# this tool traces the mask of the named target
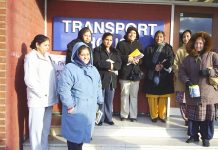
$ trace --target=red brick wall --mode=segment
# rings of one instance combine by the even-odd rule
[[[0,149],[5,149],[6,141],[6,127],[5,123],[6,117],[5,107],[6,99],[6,0],[2,0],[1,2],[0,0]]]
[[[35,35],[40,33],[44,34],[44,3],[40,0],[7,0],[7,18],[7,38],[6,52],[1,54],[6,56],[7,60],[7,64],[6,69],[7,69],[6,76],[7,87],[3,86],[0,90],[2,90],[6,88],[6,92],[2,92],[2,97],[6,96],[6,107],[1,107],[4,113],[6,108],[6,117],[4,125],[6,125],[6,135],[4,136],[4,140],[6,137],[6,144],[7,150],[20,150],[20,143],[22,142],[23,138],[27,136],[27,121],[28,113],[26,95],[26,89],[23,78],[24,74],[23,66],[25,54],[30,50],[29,45]],[[5,61],[4,59],[0,59],[0,60]]]
[[[81,2],[65,1],[51,0],[53,1],[48,1],[48,36],[52,38],[52,18],[55,16],[69,17],[88,18],[121,19],[132,20],[130,19],[137,20],[163,20],[165,25],[164,30],[166,34],[166,41],[169,42],[170,30],[170,22],[171,10],[171,6],[157,5],[134,4],[103,3],[85,2]],[[143,83],[141,83],[139,94],[139,112],[147,112],[148,108],[146,102],[143,90],[144,90],[143,85]],[[114,110],[115,112],[119,112],[120,108],[120,97],[119,92],[120,94],[119,87],[116,91],[114,102]],[[61,54],[61,52],[52,52],[55,53]],[[62,52],[62,54],[66,54],[64,53]]]

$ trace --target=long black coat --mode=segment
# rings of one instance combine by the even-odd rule
[[[94,64],[98,70],[101,76],[102,83],[102,87],[103,89],[108,88],[112,83],[112,88],[114,88],[115,90],[117,83],[117,75],[114,73],[110,71],[109,71],[111,67],[111,63],[105,60],[110,59],[115,62],[114,63],[113,66],[114,70],[118,71],[121,67],[121,59],[119,54],[117,50],[116,49],[111,47],[110,50],[112,52],[108,53],[106,50],[105,46],[102,43],[101,45],[95,48],[94,51]]]
[[[149,46],[145,49],[144,54],[144,64],[146,68],[147,72],[146,78],[145,81],[145,93],[148,94],[160,95],[169,94],[174,92],[173,76],[173,72],[169,73],[165,70],[163,68],[160,72],[160,81],[159,85],[155,85],[152,77],[152,79],[151,80],[151,75],[148,74],[152,72],[155,74],[158,74],[158,72],[154,71],[155,69],[156,64],[159,64],[157,63],[163,62],[164,58],[165,59],[167,60],[163,63],[164,68],[168,69],[168,68],[172,67],[174,58],[174,54],[172,48],[169,44],[166,43],[161,52],[158,58],[158,60],[155,65],[152,61],[153,56],[156,51],[158,47],[158,45],[156,44]]]

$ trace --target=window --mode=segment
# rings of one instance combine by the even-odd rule
[[[201,31],[204,31],[210,34],[211,36],[212,34],[212,15],[204,14],[194,14],[184,13],[180,13],[180,35],[183,34],[181,33],[187,29],[191,30],[193,34],[194,33]]]

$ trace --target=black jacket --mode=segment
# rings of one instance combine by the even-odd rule
[[[119,72],[119,79],[128,80],[130,80],[130,78],[129,78],[134,66],[134,64],[127,65],[128,63],[128,55],[136,49],[139,49],[143,54],[141,46],[138,40],[133,41],[135,42],[130,42],[126,40],[124,40],[119,42],[118,41],[117,48],[120,54],[122,62],[122,64],[121,68]],[[136,70],[139,70],[140,69],[139,65],[142,61],[140,60],[139,64],[137,65],[135,67]]]
[[[144,52],[144,64],[146,68],[147,72],[146,78],[145,81],[145,93],[150,94],[158,95],[169,94],[174,92],[173,79],[173,74],[172,70],[169,74],[166,70],[162,69],[159,73],[155,71],[155,67],[157,63],[163,62],[164,58],[165,59],[167,60],[163,63],[164,68],[168,69],[168,68],[172,67],[174,59],[174,55],[172,47],[168,44],[166,43],[161,52],[155,65],[152,61],[154,54],[156,51],[158,47],[158,45],[157,44],[151,45],[146,48]],[[160,75],[160,81],[158,85],[155,85],[154,82],[154,76],[156,75]]]
[[[90,43],[85,43],[83,40],[83,34],[88,30],[90,30],[86,27],[82,28],[78,33],[78,34],[77,38],[73,40],[67,44],[66,59],[66,64],[70,63],[71,62],[71,58],[72,52],[74,45],[78,42],[83,42],[89,46],[91,50],[92,48],[92,44]]]
[[[105,46],[102,43],[101,45],[95,48],[94,51],[94,64],[98,70],[101,76],[102,84],[102,88],[104,89],[110,87],[110,84],[113,86],[111,87],[115,89],[117,84],[117,75],[115,75],[115,73],[108,71],[111,67],[111,63],[105,60],[110,59],[114,61],[114,62],[113,66],[114,70],[119,70],[121,67],[121,59],[119,54],[117,50],[116,49],[111,47],[110,50],[112,52],[108,53],[106,50]]]

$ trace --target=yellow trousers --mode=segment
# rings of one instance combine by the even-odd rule
[[[148,100],[149,107],[151,119],[154,119],[159,117],[160,119],[164,119],[166,118],[167,104],[167,98],[171,96],[169,95],[171,94],[159,95],[146,94],[146,96]]]

